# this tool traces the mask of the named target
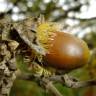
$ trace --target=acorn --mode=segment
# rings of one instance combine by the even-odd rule
[[[82,40],[78,38],[71,34],[62,32],[60,31],[59,26],[57,23],[49,22],[45,22],[43,23],[38,26],[36,32],[37,30],[37,39],[39,43],[40,46],[44,48],[46,54],[42,57],[42,61],[44,65],[53,67],[54,68],[62,70],[70,70],[74,69],[79,68],[87,64],[89,59],[90,54],[87,44]]]

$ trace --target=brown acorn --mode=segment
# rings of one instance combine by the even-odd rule
[[[37,31],[37,38],[40,45],[41,46],[45,49],[46,53],[43,57],[43,63],[48,66],[51,66],[58,69],[65,70],[69,70],[73,69],[78,68],[86,64],[87,64],[89,57],[89,50],[87,44],[82,40],[72,35],[67,33],[61,32],[58,30],[58,26],[56,25],[55,24],[55,23],[46,22],[38,26]]]

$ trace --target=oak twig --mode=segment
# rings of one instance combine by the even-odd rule
[[[63,75],[59,75],[53,76],[46,78],[42,77],[44,78],[36,77],[32,74],[26,74],[20,75],[20,74],[16,77],[19,79],[27,80],[32,81],[34,81],[38,83],[39,81],[39,85],[44,88],[45,88],[50,91],[50,92],[54,94],[54,96],[62,96],[60,92],[56,89],[53,83],[56,82],[60,83],[65,86],[71,88],[81,88],[91,86],[96,86],[96,79],[89,80],[85,81],[80,81],[76,79],[73,77],[68,76],[67,74]]]

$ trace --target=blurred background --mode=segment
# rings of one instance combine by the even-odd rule
[[[15,21],[13,22],[18,21],[25,19],[26,17],[33,16],[33,17],[42,14],[44,15],[46,19],[51,21],[58,22],[61,24],[63,24],[63,31],[66,32],[71,32],[69,33],[75,35],[78,37],[85,40],[87,43],[90,49],[90,53],[96,46],[96,0],[0,0],[0,16],[2,16],[2,14],[5,18]],[[19,80],[15,80],[14,85],[12,88],[10,95],[11,96],[50,96],[50,93],[46,93],[43,89],[39,87],[36,83],[27,81]],[[62,96],[96,96],[96,87],[81,88],[75,89],[67,88],[59,84],[56,84],[57,89],[64,95]],[[92,63],[87,66],[83,68],[78,69],[71,72],[70,75],[74,76],[81,80],[86,80],[94,78],[96,78],[96,56],[92,61]],[[26,65],[25,65],[22,59],[18,58],[17,59],[18,63],[18,67],[23,71],[26,71]]]

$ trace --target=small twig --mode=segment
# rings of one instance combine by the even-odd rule
[[[96,86],[96,79],[89,80],[85,81],[80,81],[76,79],[73,77],[71,77],[66,74],[64,75],[60,75],[52,76],[45,79],[47,80],[60,83],[66,86],[67,87],[74,88],[78,88],[92,86]],[[27,80],[32,81],[40,81],[41,79],[42,78],[38,78],[31,74],[21,74],[23,75],[19,75],[18,78],[19,79]],[[44,80],[43,79],[43,81],[44,81]]]
[[[52,81],[47,80],[49,79],[43,78],[42,81],[43,84],[48,91],[49,89],[49,93],[50,92],[55,96],[62,96],[62,95],[56,88],[53,84]]]
[[[79,17],[71,17],[70,19],[78,20],[83,21],[95,20],[96,20],[96,17],[84,18],[79,18],[81,17],[77,18]]]
[[[91,86],[96,86],[96,80],[95,79],[93,80],[82,81],[78,81],[73,78],[71,78],[67,75],[64,75],[63,78],[65,82],[65,84],[67,87],[74,88],[79,88]]]
[[[53,96],[62,96],[60,92],[58,91],[50,80],[48,80],[48,78],[35,77],[34,74],[29,74],[25,73],[22,75],[23,74],[19,72],[18,76],[16,77],[19,79],[27,80],[32,81],[38,82],[40,84],[41,88],[42,86],[51,92],[53,92],[51,93],[55,95]]]

